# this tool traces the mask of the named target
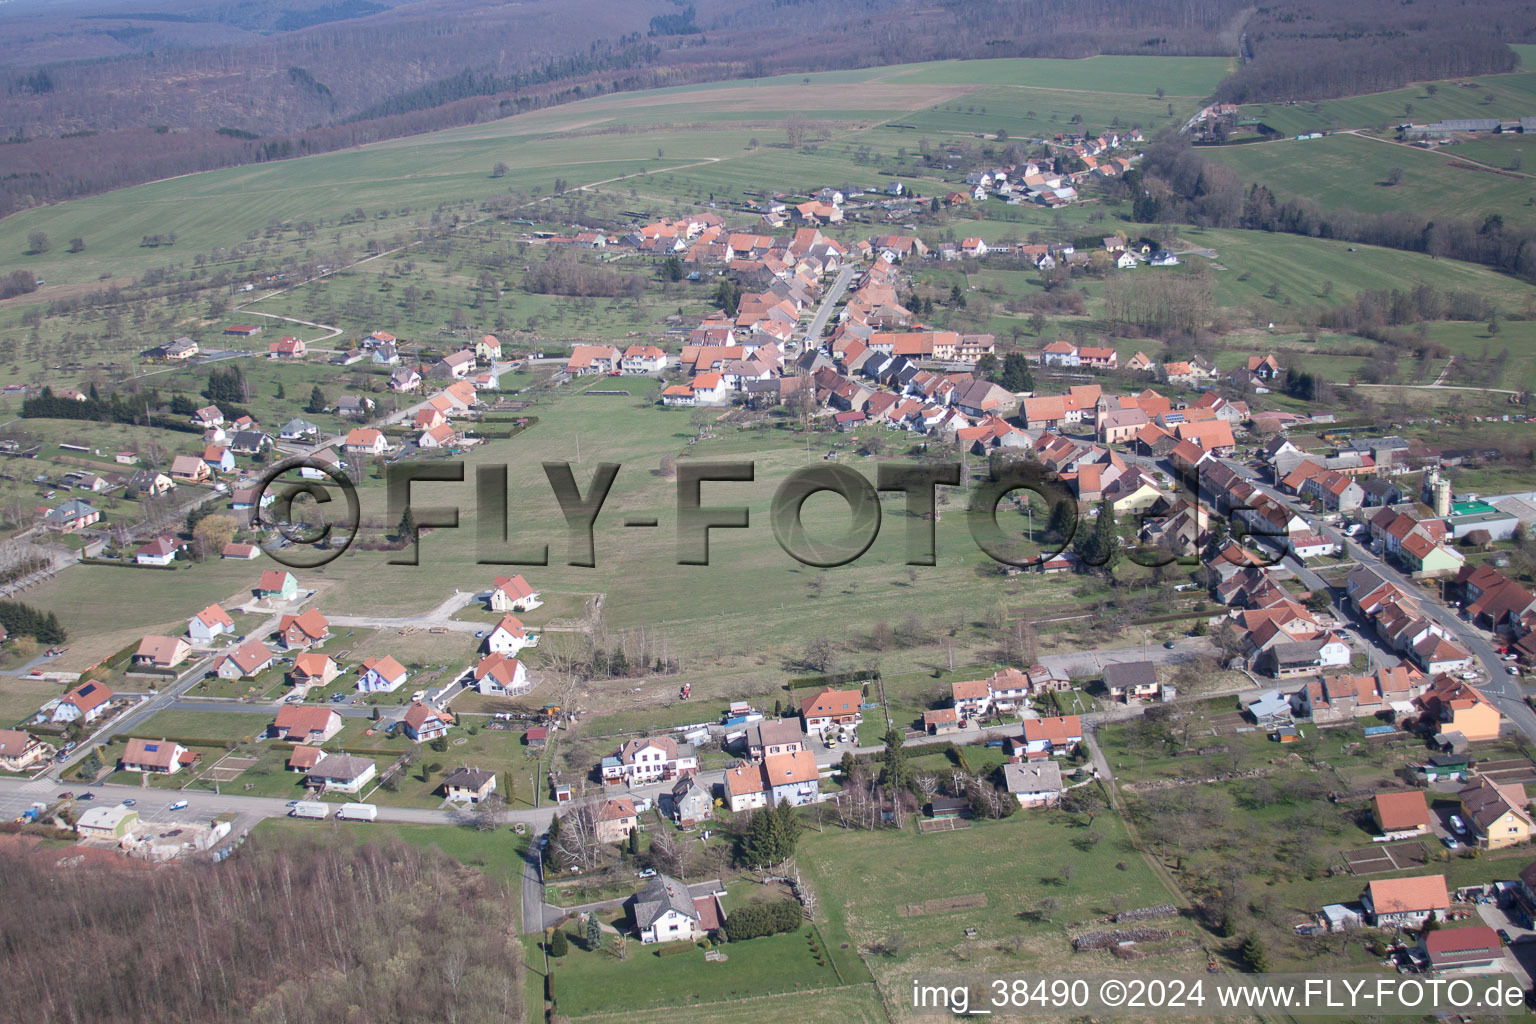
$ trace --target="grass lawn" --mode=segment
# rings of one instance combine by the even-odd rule
[[[873,985],[853,985],[844,988],[752,998],[732,1003],[711,1003],[708,1009],[708,1017],[712,1024],[761,1024],[765,1020],[786,1021],[830,1020],[848,1024],[886,1024],[889,1020]],[[627,1024],[677,1024],[677,1010],[670,1008],[628,1008],[606,1016]],[[563,1003],[560,1011],[567,1011]]]
[[[1413,123],[1427,123],[1446,119],[1519,118],[1536,97],[1536,75],[1528,70],[1510,74],[1482,76],[1466,80],[1476,84],[1472,89],[1450,81],[1434,83],[1435,91],[1431,95],[1425,82],[1399,89],[1313,103],[1244,105],[1239,119],[1257,119],[1280,132],[1293,135],[1305,132],[1364,127],[1391,128],[1405,120],[1405,106],[1411,105]]]
[[[1213,147],[1201,151],[1211,159],[1235,169],[1245,182],[1263,182],[1283,198],[1305,196],[1327,209],[1353,209],[1370,214],[1408,209],[1476,220],[1496,209],[1508,220],[1525,224],[1536,222],[1536,208],[1525,202],[1536,194],[1536,178],[1505,176],[1482,169],[1457,168],[1455,147],[1433,152],[1407,145],[1352,135],[1338,135],[1305,141],[1286,140],[1230,147]],[[1387,184],[1393,168],[1402,169],[1400,184]]]
[[[30,719],[40,706],[51,698],[60,696],[65,689],[56,683],[7,676],[0,678],[0,722],[17,723]]]
[[[158,711],[133,731],[134,735],[149,739],[181,739],[185,744],[185,738],[220,741],[241,742],[263,735],[271,720],[259,714],[177,710]]]
[[[913,971],[953,968],[956,958],[969,958],[968,971],[1015,970],[1044,967],[1083,970],[1108,969],[1096,954],[1071,958],[1066,925],[1124,908],[1176,902],[1139,853],[1132,849],[1122,822],[1112,812],[1099,813],[1089,829],[1081,819],[1057,811],[1022,810],[1006,820],[977,822],[962,831],[920,834],[913,826],[901,831],[854,832],[830,826],[825,833],[805,835],[796,856],[803,876],[817,892],[830,929],[846,928],[858,948],[900,936],[901,952],[873,961],[876,976],[895,993]],[[906,903],[985,894],[985,907],[905,915]],[[1036,912],[1046,898],[1058,903],[1048,922]],[[978,939],[969,945],[962,932],[967,926],[978,929]],[[1071,864],[1070,878],[1061,868]]]
[[[427,849],[435,849],[468,866],[474,867],[506,886],[513,903],[508,921],[517,922],[523,852],[529,839],[508,828],[484,833],[468,826],[442,825],[423,825],[387,822],[348,822],[332,818],[322,823],[283,818],[265,819],[254,830],[280,837],[323,830],[328,838],[346,842],[361,843],[393,838]]]
[[[575,1018],[604,1013],[669,1007],[681,1009],[768,995],[841,988],[838,976],[811,928],[719,947],[729,958],[722,964],[704,960],[707,943],[681,954],[662,956],[657,946],[643,946],[632,938],[627,943],[627,958],[621,962],[607,949],[589,952],[572,940],[570,954],[553,962],[554,990],[561,1014]],[[628,928],[628,912],[622,909],[599,914],[606,925]],[[537,952],[539,937],[528,937],[529,964],[542,968],[542,955]],[[823,963],[820,967],[811,951],[813,941],[822,953]]]

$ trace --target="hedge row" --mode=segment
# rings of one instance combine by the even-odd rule
[[[732,942],[797,930],[804,924],[804,912],[797,900],[787,899],[769,903],[751,904],[739,908],[729,915],[725,923],[726,937]]]
[[[697,944],[690,942],[673,942],[659,947],[656,951],[657,957],[666,957],[694,951],[699,948]]]
[[[797,677],[787,680],[785,685],[788,690],[816,687],[830,687],[850,683],[873,683],[881,680],[880,672],[849,671],[817,676]]]
[[[113,559],[93,558],[80,558],[80,564],[136,569],[170,571],[177,571],[184,566],[176,564],[164,565],[147,565],[134,562]]]

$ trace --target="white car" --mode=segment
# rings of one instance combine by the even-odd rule
[[[426,694],[426,690],[416,690],[411,697],[412,702],[419,702],[425,699]]]

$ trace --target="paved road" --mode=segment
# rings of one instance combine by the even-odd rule
[[[802,351],[808,349],[819,341],[828,320],[835,306],[860,268],[851,264],[841,270],[824,296],[803,337]]]
[[[96,805],[111,805],[128,796],[136,800],[136,809],[142,818],[153,821],[201,819],[231,811],[255,819],[288,816],[289,801],[282,798],[213,793],[199,790],[179,790],[109,784],[100,784],[89,787],[43,779],[32,780],[4,778],[0,780],[0,820],[11,820],[34,801],[50,801],[64,791],[94,793]],[[457,824],[467,820],[463,813],[453,809],[376,806],[379,820],[420,824]],[[508,822],[528,825],[541,832],[546,828],[554,812],[553,807],[507,811]],[[186,800],[189,808],[173,813],[168,810],[171,803]]]

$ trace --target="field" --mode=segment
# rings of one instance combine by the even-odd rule
[[[1276,103],[1247,105],[1241,108],[1240,119],[1256,119],[1282,133],[1292,136],[1306,132],[1359,128],[1390,128],[1406,121],[1422,124],[1447,119],[1501,118],[1512,121],[1527,115],[1536,100],[1536,73],[1528,70],[1510,74],[1482,76],[1471,80],[1471,87],[1453,82],[1421,83],[1402,89],[1345,98],[1287,105]],[[1436,87],[1432,95],[1426,87],[1432,83]],[[1524,63],[1529,70],[1532,62],[1527,58]]]
[[[927,971],[962,971],[972,975],[1046,970],[1053,974],[1113,971],[1107,953],[1071,953],[1069,937],[1092,929],[1095,920],[1121,909],[1178,902],[1131,845],[1122,822],[1111,811],[1097,814],[1089,827],[1085,819],[1055,811],[1021,810],[1008,820],[976,822],[966,830],[920,834],[912,825],[899,832],[830,832],[803,839],[796,860],[820,898],[829,928],[846,928],[871,969],[890,999],[899,1003],[912,975]],[[1187,933],[1141,963],[1141,969],[1173,971],[1199,969],[1209,937],[1188,919],[1173,919],[1166,926]]]
[[[600,98],[483,124],[386,142],[300,160],[231,169],[168,180],[15,215],[0,224],[0,273],[24,266],[56,286],[117,278],[262,235],[274,223],[331,220],[358,207],[371,217],[342,235],[376,232],[381,222],[403,232],[440,203],[480,199],[511,190],[548,190],[558,175],[577,185],[728,161],[703,178],[713,192],[733,187],[729,177],[782,188],[848,178],[858,165],[843,157],[803,156],[766,147],[782,137],[782,122],[791,112],[856,128],[956,100],[974,89],[1023,84],[1067,91],[1086,89],[1151,94],[1160,84],[1184,113],[1226,73],[1227,61],[1116,57],[1077,61],[997,61],[951,62],[718,84]],[[61,244],[44,257],[25,257],[27,234],[38,229],[60,240],[85,237],[85,251],[68,255]],[[143,236],[176,232],[172,250],[143,248]],[[505,176],[491,180],[490,170],[499,160],[510,168]]]
[[[421,825],[386,822],[346,822],[333,818],[322,824],[285,818],[265,819],[256,827],[258,831],[278,836],[312,834],[322,828],[330,840],[363,843],[393,838],[428,849],[435,849],[468,866],[474,867],[505,886],[512,904],[508,920],[517,921],[523,851],[527,845],[527,838],[510,830],[483,832],[470,827],[450,825]]]
[[[1353,209],[1372,214],[1403,210],[1430,212],[1477,221],[1496,210],[1509,222],[1536,223],[1536,207],[1527,202],[1536,196],[1536,179],[1524,175],[1512,177],[1485,170],[1454,166],[1456,148],[1436,152],[1360,135],[1342,134],[1306,141],[1285,140],[1237,146],[1206,148],[1202,154],[1235,170],[1245,183],[1264,182],[1281,198],[1306,197],[1326,209]],[[1398,185],[1388,184],[1394,168],[1402,171]]]
[[[589,951],[574,942],[567,957],[553,961],[554,990],[562,1015],[578,1018],[637,1009],[692,1008],[786,994],[846,990],[852,996],[873,996],[867,974],[854,956],[844,957],[859,972],[844,983],[830,961],[819,966],[811,949],[811,941],[822,942],[809,927],[800,931],[759,938],[722,948],[728,958],[723,964],[705,961],[703,948],[663,957],[656,947],[642,946],[631,937],[624,962],[607,951]],[[628,928],[628,911],[622,908],[599,914],[605,925]],[[540,973],[543,960],[534,951],[538,938],[528,939],[530,972]],[[848,984],[863,981],[862,987],[848,989]]]
[[[8,723],[5,727],[29,718],[48,699],[61,695],[65,689],[58,684],[42,681],[10,677],[0,677],[0,722]]]

